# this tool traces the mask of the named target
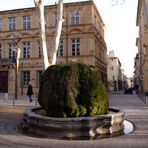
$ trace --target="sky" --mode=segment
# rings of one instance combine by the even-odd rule
[[[122,67],[125,71],[125,73],[128,77],[132,77],[133,76],[134,66],[134,56],[135,58],[137,51],[138,53],[138,49],[136,45],[136,39],[138,36],[138,27],[136,27],[136,23],[137,11],[138,0],[125,0],[125,2],[124,4],[120,3],[118,6],[114,6],[112,2],[111,4],[111,0],[109,4],[109,0],[98,0],[97,6],[98,6],[100,12],[106,27],[105,26],[106,35],[105,37],[108,49],[108,51],[113,50],[114,50],[115,54],[115,56],[119,57],[119,59],[122,65]]]
[[[126,2],[122,3],[123,0],[120,0],[119,1],[118,5],[115,5],[114,0],[94,0],[95,3],[102,18],[105,25],[105,39],[107,46],[107,48],[108,52],[112,50],[114,50],[115,56],[117,56],[122,64],[122,68],[125,70],[125,74],[129,77],[133,76],[134,66],[134,58],[138,50],[135,44],[136,44],[136,38],[138,35],[138,29],[136,26],[136,22],[137,8],[138,0],[124,0]],[[33,0],[2,0],[0,6],[0,11],[13,9],[20,8],[32,7],[35,5],[34,4]],[[49,4],[49,5],[54,3],[58,1],[56,0],[44,0],[45,5]],[[84,1],[82,0],[65,0],[65,2],[70,1],[68,2],[80,1]]]

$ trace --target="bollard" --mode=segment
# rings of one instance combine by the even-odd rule
[[[13,106],[15,106],[15,94],[13,94]]]
[[[9,103],[8,102],[8,93],[5,93],[5,102]]]
[[[38,103],[37,97],[38,99],[38,93],[36,91],[35,96],[35,107],[37,107],[37,101]]]

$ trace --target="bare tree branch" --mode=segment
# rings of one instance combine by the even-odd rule
[[[45,26],[45,22],[44,11],[44,7],[43,0],[34,0],[35,5],[38,10],[39,16],[39,22],[40,34],[41,44],[42,50],[43,60],[44,66],[44,70],[48,68],[49,64],[47,49],[46,39]]]
[[[52,50],[52,57],[51,55],[52,58],[51,63],[52,65],[56,64],[57,56],[58,49],[59,45],[60,39],[62,28],[62,24],[64,20],[63,17],[63,0],[59,0],[58,5],[58,14],[57,12],[58,17],[56,30],[54,42],[54,46]]]

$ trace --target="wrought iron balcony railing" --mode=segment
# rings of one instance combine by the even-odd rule
[[[9,64],[15,64],[15,58],[10,59],[8,58],[4,58],[0,59],[0,64],[6,64],[4,65]]]

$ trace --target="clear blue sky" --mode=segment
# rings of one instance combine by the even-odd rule
[[[108,50],[108,51],[113,50],[115,51],[115,56],[119,57],[120,60],[122,64],[122,68],[125,70],[126,74],[128,77],[132,76],[134,69],[134,58],[137,52],[138,51],[136,46],[135,45],[137,35],[138,37],[138,32],[136,26],[136,20],[137,6],[138,0],[125,0],[125,2],[123,5],[119,3],[119,5],[117,6],[113,6],[113,4],[112,0],[94,0],[97,6],[105,24],[105,33],[106,31],[105,38],[107,44]],[[20,8],[30,7],[34,6],[34,4],[33,0],[1,0],[0,9],[0,11],[5,10]],[[45,5],[46,4],[51,4],[57,2],[57,0],[44,0]],[[69,1],[71,2],[76,1],[81,1],[79,0],[65,0],[66,2]],[[121,1],[123,0],[118,0]]]

